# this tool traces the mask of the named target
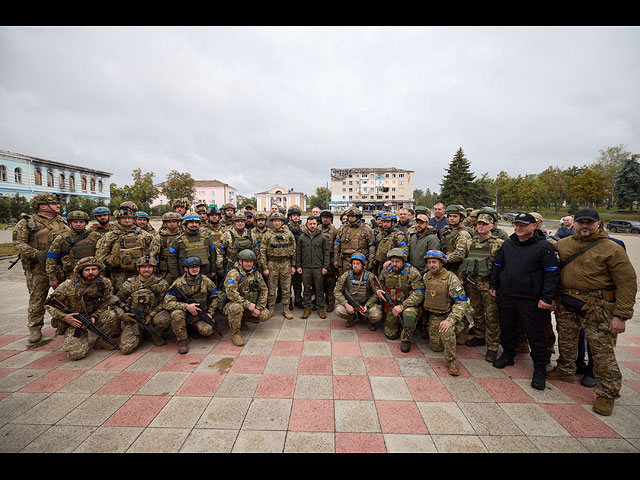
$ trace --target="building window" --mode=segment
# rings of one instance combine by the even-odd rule
[[[87,189],[87,180],[86,176],[82,176],[81,179],[81,187],[82,191],[86,191]]]
[[[50,187],[54,187],[54,177],[52,172],[48,170],[47,175],[47,186]]]
[[[61,189],[65,189],[66,187],[66,182],[64,174],[60,173],[62,174],[59,174],[59,188]]]
[[[75,191],[75,178],[72,174],[69,178],[69,190],[73,192]]]
[[[95,192],[96,182],[95,178],[91,178],[90,183],[90,188],[91,192]]]
[[[15,183],[22,183],[22,172],[21,168],[17,167],[14,171],[14,177]]]
[[[101,194],[103,191],[103,184],[102,180],[99,180],[98,183],[98,190]]]
[[[34,172],[34,181],[36,185],[42,185],[42,175],[40,170],[39,169],[35,169]]]
[[[6,182],[7,180],[7,170],[5,165],[0,165],[0,180]]]

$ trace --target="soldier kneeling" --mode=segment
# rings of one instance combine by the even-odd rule
[[[252,250],[246,249],[239,252],[237,261],[232,269],[227,274],[224,281],[227,302],[222,311],[228,318],[232,342],[237,346],[244,346],[244,341],[240,333],[243,321],[258,323],[270,319],[270,312],[266,307],[268,295],[268,289],[261,274],[254,268],[256,256]]]
[[[132,353],[138,346],[144,333],[150,336],[155,345],[162,345],[166,344],[162,337],[161,332],[169,331],[170,323],[170,313],[162,308],[164,298],[169,286],[167,281],[155,275],[155,269],[158,262],[147,254],[137,260],[135,264],[138,271],[138,276],[129,278],[118,292],[117,297],[121,302],[116,309],[120,319],[123,323],[120,345],[122,353],[127,354]],[[140,320],[145,326],[140,325]]]
[[[357,318],[366,318],[370,330],[376,331],[376,322],[381,320],[383,315],[376,293],[377,288],[374,282],[374,274],[366,270],[367,264],[366,258],[363,254],[356,252],[350,258],[352,269],[342,274],[335,287],[334,292],[336,303],[335,312],[338,317],[346,319],[345,327],[351,327]]]
[[[110,280],[103,276],[105,267],[103,263],[95,257],[91,256],[80,259],[75,266],[72,276],[59,285],[47,301],[47,309],[52,318],[51,323],[56,330],[56,335],[64,335],[63,349],[70,360],[80,360],[87,355],[89,348],[89,341],[88,330],[76,316],[79,314],[89,320],[110,339],[117,336],[120,330],[118,317],[115,311],[107,309],[113,295],[113,288]],[[116,346],[99,336],[95,341],[94,349],[113,350]]]
[[[186,257],[183,267],[185,274],[178,278],[169,288],[164,301],[163,308],[170,312],[171,326],[178,341],[178,352],[184,354],[188,352],[188,340],[187,325],[191,327],[192,338],[199,338],[200,335],[209,336],[215,332],[213,316],[218,304],[218,290],[213,281],[200,273],[201,261],[199,257]]]
[[[456,356],[456,347],[458,343],[463,344],[466,339],[468,331],[468,324],[465,316],[470,314],[470,309],[463,286],[457,276],[445,268],[446,256],[442,251],[430,250],[424,256],[429,271],[423,277],[425,288],[424,308],[428,317],[429,345],[432,351],[439,352],[443,351],[449,373],[454,376],[459,376],[459,368]]]

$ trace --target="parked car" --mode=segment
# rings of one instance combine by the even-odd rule
[[[503,218],[506,222],[507,221],[513,222],[516,216],[522,212],[514,211],[512,211],[507,213],[503,216]]]
[[[613,233],[619,232],[624,233],[640,233],[640,221],[620,220],[610,220],[607,225],[607,230]]]

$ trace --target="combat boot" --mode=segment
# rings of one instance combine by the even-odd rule
[[[411,342],[409,341],[401,341],[401,352],[406,353],[410,351],[411,346]]]
[[[324,309],[323,308],[319,308],[318,310],[318,314],[321,319],[326,319],[327,317],[327,316]]]
[[[468,339],[465,343],[465,345],[471,347],[482,346],[486,345],[486,341],[485,338],[479,337],[475,337]]]
[[[309,317],[311,312],[311,310],[307,308],[305,308],[301,316],[302,319],[305,319]]]
[[[497,358],[497,351],[491,350],[487,350],[486,354],[485,355],[485,359],[487,362],[494,363]]]
[[[244,341],[242,337],[239,333],[233,333],[232,335],[231,333],[231,338],[232,342],[234,345],[239,347],[244,345]]]
[[[376,331],[377,329],[377,327],[375,323],[369,323],[368,326],[369,330],[372,331]]]
[[[613,398],[609,398],[602,396],[598,396],[593,406],[593,411],[601,415],[606,416],[610,416],[613,410],[615,401]]]
[[[532,377],[531,386],[539,390],[544,390],[546,385],[546,367],[542,365],[538,365],[534,367],[533,379]]]
[[[588,388],[593,388],[596,384],[597,383],[593,375],[591,374],[592,375],[586,374],[588,375],[584,375],[580,381],[580,384]]]
[[[331,313],[334,309],[335,305],[335,302],[328,302],[327,305],[326,311],[327,313]]]
[[[573,374],[568,374],[560,371],[557,367],[547,373],[547,379],[552,380],[560,380],[569,383],[575,383],[575,378]]]
[[[513,357],[508,355],[503,352],[502,355],[493,362],[493,366],[501,369],[506,367],[507,366],[516,364]]]
[[[453,359],[447,362],[447,369],[450,375],[455,376],[459,376],[460,373],[458,364],[457,359]]]
[[[30,331],[30,334],[28,338],[28,343],[36,343],[40,341],[42,337],[41,331],[39,329],[35,329]]]
[[[166,344],[164,343],[163,343],[162,339],[157,337],[154,335],[152,335],[152,341],[155,346],[161,346]],[[161,336],[163,335],[161,334],[160,334]]]
[[[289,308],[284,308],[283,310],[283,314],[286,319],[293,319],[293,316]]]
[[[115,347],[101,337],[98,337],[95,342],[93,348],[96,349],[100,349],[110,351],[115,349]]]
[[[178,353],[183,354],[184,354],[188,353],[189,349],[188,344],[188,339],[184,339],[186,340],[179,340],[178,343]]]
[[[352,327],[354,323],[354,322],[353,318],[348,318],[345,323],[345,327]]]

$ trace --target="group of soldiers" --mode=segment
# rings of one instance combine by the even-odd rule
[[[303,310],[302,318],[307,318],[314,309],[322,319],[332,310],[349,327],[362,320],[373,331],[381,320],[387,339],[400,339],[401,352],[409,352],[417,328],[432,350],[443,352],[450,375],[459,375],[456,345],[486,346],[485,360],[496,363],[500,334],[498,299],[489,284],[496,256],[509,236],[497,226],[499,217],[491,206],[472,210],[456,204],[434,209],[434,218],[425,207],[375,212],[369,225],[359,209],[352,207],[341,214],[339,227],[334,226],[334,213],[315,208],[303,225],[300,208],[294,206],[285,211],[275,204],[269,212],[255,212],[251,205],[240,211],[232,204],[211,207],[177,198],[172,204],[173,211],[162,215],[162,226],[157,233],[149,223],[149,216],[130,202],[123,202],[113,214],[105,206],[94,209],[95,224],[85,212],[71,212],[63,220],[57,198],[50,194],[38,194],[30,202],[35,213],[18,221],[14,233],[14,244],[21,257],[30,296],[28,316],[29,343],[40,342],[45,308],[49,311],[56,334],[65,336],[63,348],[71,360],[85,357],[89,348],[86,318],[100,330],[94,347],[132,353],[146,335],[159,346],[171,330],[176,337],[180,354],[188,352],[189,338],[219,334],[214,316],[217,312],[227,316],[232,343],[240,347],[245,343],[241,334],[247,322],[263,322],[275,315],[275,304],[281,301],[284,318],[291,319],[294,306]],[[567,372],[575,349],[559,338],[562,364]],[[556,341],[550,314],[544,328],[550,359]],[[525,329],[519,328],[519,346],[528,351]],[[616,398],[615,386],[601,394]],[[560,243],[544,231],[550,243]],[[583,318],[570,320],[584,327]]]

